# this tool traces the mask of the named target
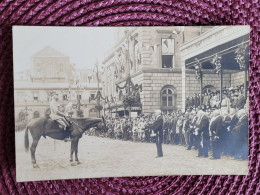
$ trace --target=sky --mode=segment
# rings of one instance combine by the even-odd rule
[[[14,26],[13,29],[13,43],[14,65],[14,72],[20,72],[30,68],[31,64],[31,56],[42,49],[47,46],[51,46],[52,47],[64,55],[70,57],[70,63],[75,65],[78,68],[88,68],[93,69],[97,59],[100,65],[106,55],[116,43],[117,39],[117,29],[112,27],[46,27]]]

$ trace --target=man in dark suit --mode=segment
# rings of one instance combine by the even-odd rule
[[[157,154],[156,158],[161,157],[163,157],[162,145],[163,139],[163,119],[161,113],[161,111],[160,110],[156,110],[155,113],[155,120],[153,124],[151,125],[151,129],[153,130],[156,135],[155,141],[157,149]]]
[[[207,157],[208,157],[208,149],[210,144],[209,131],[209,120],[204,111],[200,110],[199,112],[198,110],[198,119],[196,123],[197,131],[198,131],[198,135],[200,135],[202,139],[200,146],[199,144],[198,153],[198,157],[202,156]]]
[[[213,157],[210,159],[220,159],[221,154],[223,145],[224,132],[222,132],[223,130],[223,119],[221,115],[219,110],[215,110],[212,114],[213,118],[212,116],[209,129],[210,128],[212,144],[212,149]]]
[[[242,109],[237,112],[238,121],[236,125],[232,130],[232,132],[231,132],[234,138],[234,159],[237,160],[240,158],[242,158],[242,160],[246,160],[248,157],[248,116],[244,109]]]

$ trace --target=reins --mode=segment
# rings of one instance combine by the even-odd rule
[[[77,122],[73,121],[70,121],[73,123],[78,127],[81,129],[79,130],[82,134],[84,131],[85,130],[81,127],[80,126]]]

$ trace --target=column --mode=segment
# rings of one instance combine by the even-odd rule
[[[185,77],[186,75],[185,70],[186,72],[185,62],[183,59],[181,63],[182,69],[182,112],[185,112],[185,107],[186,103],[185,105],[186,97],[185,97],[186,95],[186,81],[185,83],[186,79]]]

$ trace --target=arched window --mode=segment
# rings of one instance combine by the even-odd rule
[[[33,115],[34,118],[39,118],[40,117],[40,113],[37,111],[35,111]]]
[[[164,87],[163,87],[161,91],[161,107],[162,111],[167,112],[171,112],[176,109],[177,97],[176,89],[172,86],[168,85]]]
[[[216,91],[215,87],[211,85],[208,85],[204,87],[202,91],[203,91],[203,94],[208,93],[208,94],[212,92],[215,92]]]
[[[98,112],[95,108],[91,108],[93,109],[90,109],[89,113],[89,117],[98,117]]]

